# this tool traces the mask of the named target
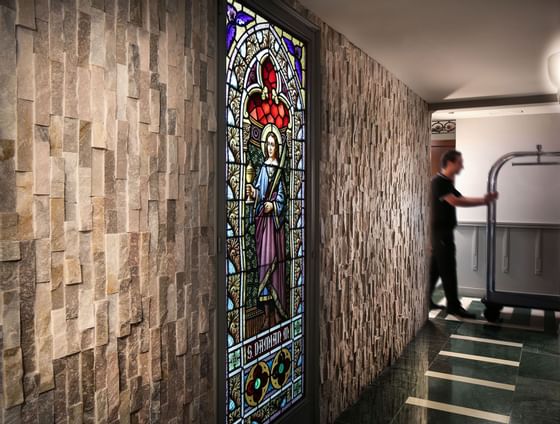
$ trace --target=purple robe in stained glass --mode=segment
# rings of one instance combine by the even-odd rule
[[[264,163],[254,185],[257,191],[255,216],[256,232],[256,247],[259,282],[258,299],[263,302],[272,301],[281,316],[287,319],[286,308],[286,300],[287,296],[285,284],[285,239],[284,218],[285,198],[284,187],[281,177],[281,171],[277,166]],[[265,202],[272,202],[274,208],[269,213],[265,213]]]

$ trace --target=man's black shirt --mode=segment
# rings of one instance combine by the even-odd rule
[[[439,173],[431,180],[431,199],[432,205],[431,209],[432,233],[437,232],[441,232],[452,231],[457,224],[456,212],[456,208],[444,200],[442,198],[451,193],[458,197],[462,196],[460,192],[455,189],[453,181]]]

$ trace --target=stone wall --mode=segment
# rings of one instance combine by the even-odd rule
[[[427,104],[383,67],[318,18],[292,0],[289,4],[321,28],[321,64],[322,78],[320,184],[321,257],[321,288],[320,311],[321,333],[321,423],[332,422],[340,412],[357,400],[362,389],[399,355],[427,318],[427,278],[426,243],[428,231],[430,116]]]
[[[0,1],[0,82],[0,336],[2,393],[0,422],[212,422],[213,412],[215,240],[213,205],[215,200],[213,185],[216,132],[215,88],[216,18],[212,3],[203,0],[5,0]]]
[[[147,422],[213,422],[215,281],[214,168],[216,132],[215,16],[212,2],[204,0],[0,0],[0,84],[0,336],[3,422]],[[426,104],[385,69],[296,3],[292,5],[322,28],[322,127],[320,168],[321,270],[321,422],[332,422],[339,412],[356,400],[362,388],[398,355],[425,320],[427,194],[429,167],[429,115]]]

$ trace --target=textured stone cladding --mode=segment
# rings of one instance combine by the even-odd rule
[[[216,19],[213,0],[1,0],[0,7],[0,321],[1,414],[3,423],[100,422],[214,422],[215,221],[214,169],[216,154]],[[358,397],[362,389],[401,353],[426,318],[426,255],[430,125],[427,105],[389,72],[299,5],[291,4],[321,28],[321,91],[320,221],[321,423],[329,423]]]
[[[339,413],[358,399],[363,388],[397,358],[427,318],[427,267],[426,254],[429,208],[429,172],[430,114],[426,103],[386,69],[334,30],[294,2],[288,1],[296,10],[321,28],[321,112],[320,203],[319,211],[321,228],[320,253],[321,284],[320,315],[321,423],[332,423]]]
[[[0,423],[213,422],[214,418],[215,210],[216,78],[216,16],[213,2],[203,0],[1,0],[0,5],[0,291]]]

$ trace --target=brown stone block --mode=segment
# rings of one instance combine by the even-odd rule
[[[0,92],[0,139],[5,139],[16,140],[17,121],[16,119],[17,91],[16,50],[16,37],[15,22],[16,16],[15,11],[3,6],[0,10],[0,18],[3,25],[0,25],[0,48],[3,53],[2,60],[0,63],[0,81],[2,88]]]
[[[17,129],[16,152],[16,171],[33,171],[33,103],[30,101],[19,99],[17,101]]]
[[[78,172],[78,154],[76,153],[64,152],[63,155],[65,167],[65,186],[64,201],[65,209],[64,217],[65,221],[75,221],[78,219],[76,210],[77,198]]]
[[[50,68],[50,73],[51,81],[50,79],[51,89],[51,114],[54,115],[63,116],[64,96],[64,69],[63,58],[59,61],[53,60],[51,55]]]
[[[90,48],[91,20],[90,15],[80,12],[79,11],[78,18],[78,66],[83,67],[88,67],[89,64]]]
[[[24,400],[23,393],[22,378],[23,380],[23,361],[21,348],[17,347],[11,348],[4,348],[3,355],[3,377],[2,379],[3,385],[4,400],[3,404],[5,408],[10,408],[14,406],[22,404]]]
[[[13,212],[0,212],[0,240],[11,240],[16,238],[17,234],[17,223],[18,217],[17,213]]]
[[[19,290],[12,290],[4,291],[2,295],[2,306],[3,327],[2,331],[3,341],[3,348],[8,349],[20,346],[21,338],[20,313],[20,305]]]
[[[161,374],[161,332],[159,327],[150,329],[150,341],[151,361],[151,376],[153,382],[161,380],[162,375]]]
[[[0,262],[14,261],[18,261],[21,259],[20,246],[20,241],[14,241],[0,240]]]

